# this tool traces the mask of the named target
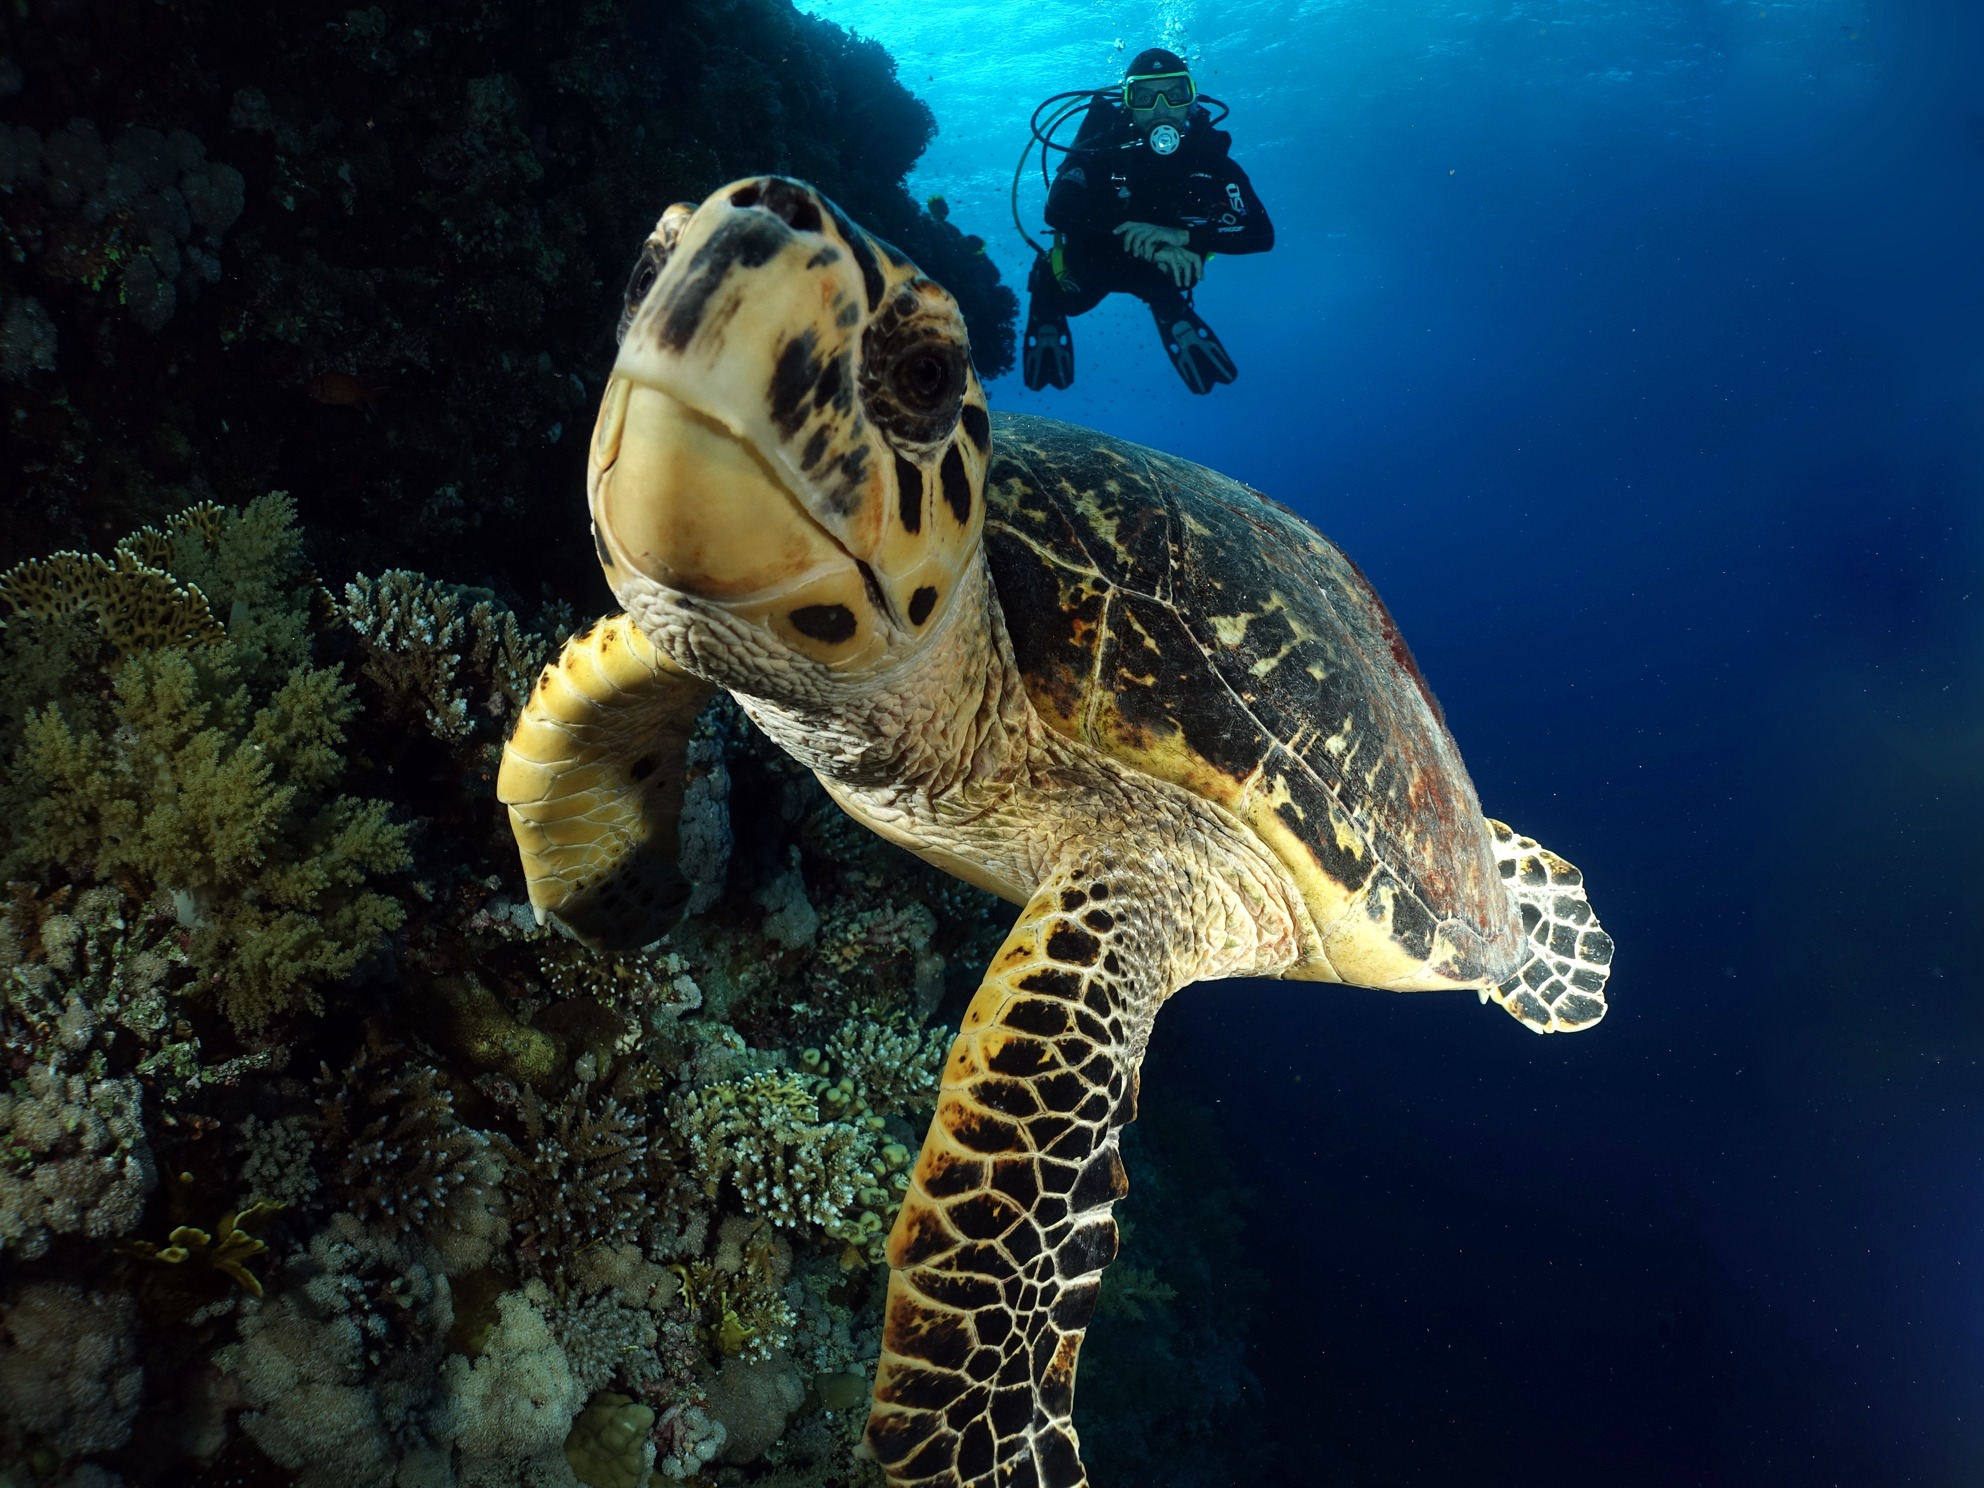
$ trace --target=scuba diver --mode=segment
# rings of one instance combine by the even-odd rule
[[[1192,293],[1213,253],[1259,253],[1273,247],[1274,229],[1244,170],[1229,157],[1230,135],[1214,126],[1226,117],[1226,105],[1200,97],[1182,58],[1156,47],[1137,54],[1119,87],[1058,94],[1034,110],[1033,137],[1021,159],[1021,171],[1034,142],[1041,144],[1043,177],[1049,148],[1066,152],[1049,189],[1044,217],[1055,232],[1052,249],[1044,249],[1020,228],[1037,255],[1029,280],[1029,311],[1022,349],[1025,386],[1067,388],[1073,380],[1074,358],[1069,322],[1115,291],[1133,294],[1150,305],[1162,345],[1190,391],[1202,395],[1237,376],[1230,354],[1193,308]],[[1059,145],[1051,138],[1057,127],[1078,112],[1085,115],[1072,146]],[[1058,103],[1061,107],[1042,129],[1041,114]],[[1018,226],[1016,172],[1013,205]]]

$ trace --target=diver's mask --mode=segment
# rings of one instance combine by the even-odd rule
[[[1144,132],[1145,142],[1156,155],[1167,156],[1175,152],[1183,141],[1179,121],[1169,116],[1172,110],[1181,114],[1190,108],[1196,97],[1196,87],[1188,73],[1180,71],[1156,74],[1133,75],[1125,78],[1122,87],[1122,101],[1137,126]],[[1167,111],[1154,119],[1148,116],[1160,109]]]

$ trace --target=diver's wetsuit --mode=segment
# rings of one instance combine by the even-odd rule
[[[1168,271],[1127,251],[1113,229],[1127,221],[1186,228],[1189,250],[1200,255],[1264,252],[1274,246],[1274,229],[1244,170],[1229,157],[1231,135],[1214,127],[1203,105],[1192,106],[1178,150],[1166,157],[1151,151],[1123,107],[1105,96],[1090,105],[1076,139],[1057,172],[1046,204],[1046,221],[1061,237],[1061,272],[1058,279],[1048,256],[1037,257],[1029,282],[1027,384],[1066,386],[1072,381],[1072,348],[1065,322],[1091,309],[1110,292],[1129,292],[1148,303],[1174,364],[1193,392],[1207,392],[1214,383],[1232,380],[1232,364],[1210,331],[1192,310],[1190,290],[1181,290]],[[1052,347],[1037,345],[1043,333],[1059,339]]]

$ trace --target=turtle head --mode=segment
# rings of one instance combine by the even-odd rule
[[[990,426],[959,309],[949,295],[897,252],[857,228],[832,202],[798,181],[764,176],[727,185],[696,207],[670,206],[648,240],[629,286],[619,354],[601,407],[591,451],[589,487],[595,533],[608,580],[645,630],[657,603],[663,617],[728,617],[723,632],[744,638],[741,660],[702,653],[682,660],[722,682],[751,686],[735,666],[866,676],[918,650],[943,617],[979,546]]]

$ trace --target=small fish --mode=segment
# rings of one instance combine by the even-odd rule
[[[304,388],[305,395],[322,404],[346,407],[358,407],[370,418],[379,399],[392,390],[390,385],[372,382],[362,377],[342,372],[325,372],[312,379]]]
[[[945,198],[940,194],[933,194],[927,199],[926,208],[930,216],[940,222],[947,220],[949,213],[949,207]]]

